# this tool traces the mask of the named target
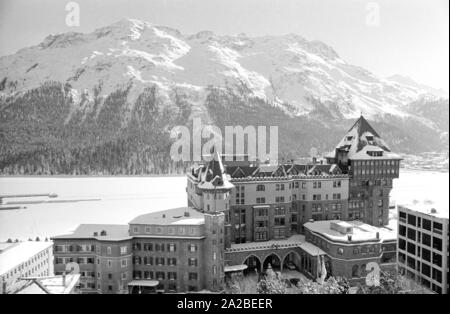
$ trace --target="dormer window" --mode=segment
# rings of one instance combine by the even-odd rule
[[[353,138],[353,136],[347,136],[347,141],[351,141]]]
[[[382,157],[383,155],[383,151],[369,151],[367,152],[369,156],[376,157]]]
[[[367,135],[366,138],[368,142],[372,142],[374,138],[373,137],[372,135]]]

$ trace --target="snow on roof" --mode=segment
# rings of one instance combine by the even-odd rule
[[[0,275],[6,273],[12,269],[23,263],[27,261],[34,256],[43,251],[47,249],[52,247],[53,243],[52,242],[34,241],[26,241],[17,243],[5,250],[0,253]]]
[[[349,130],[335,148],[348,151],[348,157],[352,159],[402,159],[397,155],[392,153],[386,143],[372,127],[362,115]],[[367,151],[383,151],[385,156],[371,156],[367,154]]]
[[[81,224],[72,232],[68,234],[60,235],[52,237],[52,239],[95,239],[101,241],[120,241],[124,240],[131,239],[128,231],[130,226],[126,225],[101,224]],[[102,235],[102,231],[106,231],[106,234]]]
[[[16,294],[66,294],[72,293],[74,288],[79,281],[81,274],[67,274],[65,280],[65,284],[63,284],[63,276],[44,277],[34,280],[30,280],[30,283],[23,288],[19,290]],[[38,283],[34,282],[38,280]]]
[[[157,225],[169,225],[173,224],[180,225],[199,225],[204,223],[204,214],[190,207],[181,207],[167,210],[150,213],[138,216],[129,223],[132,224]]]
[[[440,199],[437,199],[433,201],[425,200],[419,201],[409,204],[399,204],[398,207],[401,208],[405,208],[417,212],[425,214],[439,218],[449,219],[449,199],[447,194],[446,198],[445,196]]]
[[[395,240],[397,236],[396,235],[395,231],[385,227],[377,227],[369,225],[359,221],[349,221],[345,223],[352,227],[352,233],[342,233],[335,230],[331,228],[331,223],[342,223],[342,221],[336,220],[330,220],[326,221],[322,221],[308,222],[303,226],[313,232],[321,235],[333,241],[340,242],[348,242],[348,235],[351,234],[352,242],[377,241],[384,241]],[[379,239],[377,239],[377,232],[379,236]]]
[[[301,244],[300,247],[302,249],[310,255],[312,256],[316,256],[325,255],[326,253],[321,249],[313,244],[308,242],[305,242]]]
[[[199,225],[204,224],[205,221],[204,218],[190,218],[188,219],[182,219],[175,221],[170,224],[174,225]]]
[[[381,148],[377,146],[371,145],[367,145],[364,147],[358,152],[349,157],[349,159],[354,160],[374,160],[393,159],[401,159],[403,158],[399,155],[388,151],[385,151]],[[368,153],[371,152],[382,152],[382,156],[370,156]]]

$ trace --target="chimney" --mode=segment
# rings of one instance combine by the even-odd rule
[[[184,211],[184,216],[186,217],[190,217],[190,213],[186,211],[185,213]]]
[[[93,235],[93,236],[97,237],[98,236],[98,232],[94,232]]]
[[[166,218],[166,215],[164,214],[162,214],[162,218]]]
[[[62,277],[62,284],[65,288],[66,286],[66,274],[67,273],[63,272]]]
[[[380,233],[378,232],[376,232],[376,239],[380,239]]]
[[[352,240],[352,236],[353,235],[349,234],[347,236],[348,241],[351,242]]]

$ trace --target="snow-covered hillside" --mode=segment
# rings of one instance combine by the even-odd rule
[[[210,32],[201,32],[194,35],[183,35],[177,30],[137,20],[129,19],[98,29],[90,34],[70,33],[49,36],[39,45],[21,50],[15,54],[0,58],[0,69],[1,91],[3,96],[39,87],[45,81],[56,81],[70,84],[75,105],[83,99],[92,100],[97,90],[105,97],[119,88],[130,87],[131,91],[128,95],[128,102],[132,104],[145,87],[154,84],[163,89],[170,90],[175,87],[193,94],[200,100],[206,86],[243,86],[250,96],[257,97],[279,106],[288,103],[292,115],[305,115],[314,110],[318,101],[335,115],[347,118],[356,118],[362,113],[369,118],[376,119],[386,114],[402,117],[412,115],[404,106],[430,93],[430,89],[413,86],[400,80],[379,78],[363,68],[346,63],[330,46],[318,41],[309,41],[297,35],[273,36],[250,38],[243,34],[236,36],[218,36]]]

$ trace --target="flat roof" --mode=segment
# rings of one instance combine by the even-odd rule
[[[131,236],[129,234],[129,225],[100,224],[81,224],[72,232],[68,234],[60,235],[52,237],[52,239],[94,239],[102,241],[118,241],[131,239]],[[106,235],[102,236],[101,233],[102,231],[106,231]],[[97,236],[94,236],[94,232],[97,232]]]
[[[32,257],[48,248],[52,247],[53,242],[38,241],[26,241],[22,242],[19,242],[5,250],[0,253],[0,275],[2,275],[13,269],[19,265],[27,261]]]
[[[444,195],[441,199],[433,201],[427,200],[416,201],[413,203],[402,204],[398,204],[398,207],[402,207],[417,212],[438,218],[449,219],[449,200],[448,195]]]
[[[200,225],[204,224],[204,214],[190,207],[182,207],[178,208],[175,208],[141,215],[133,219],[129,224],[156,225]],[[185,215],[187,212],[188,216]]]
[[[386,227],[377,227],[369,225],[359,221],[348,221],[344,223],[351,225],[353,230],[352,237],[352,242],[356,242],[373,241],[379,240],[383,241],[396,240],[397,236],[395,231]],[[335,230],[331,229],[331,222],[337,223],[341,223],[344,221],[336,220],[327,220],[323,221],[308,222],[304,224],[305,228],[306,228],[313,232],[321,235],[333,241],[340,242],[348,242],[348,234],[341,233]],[[379,239],[377,239],[377,233],[379,233]]]

